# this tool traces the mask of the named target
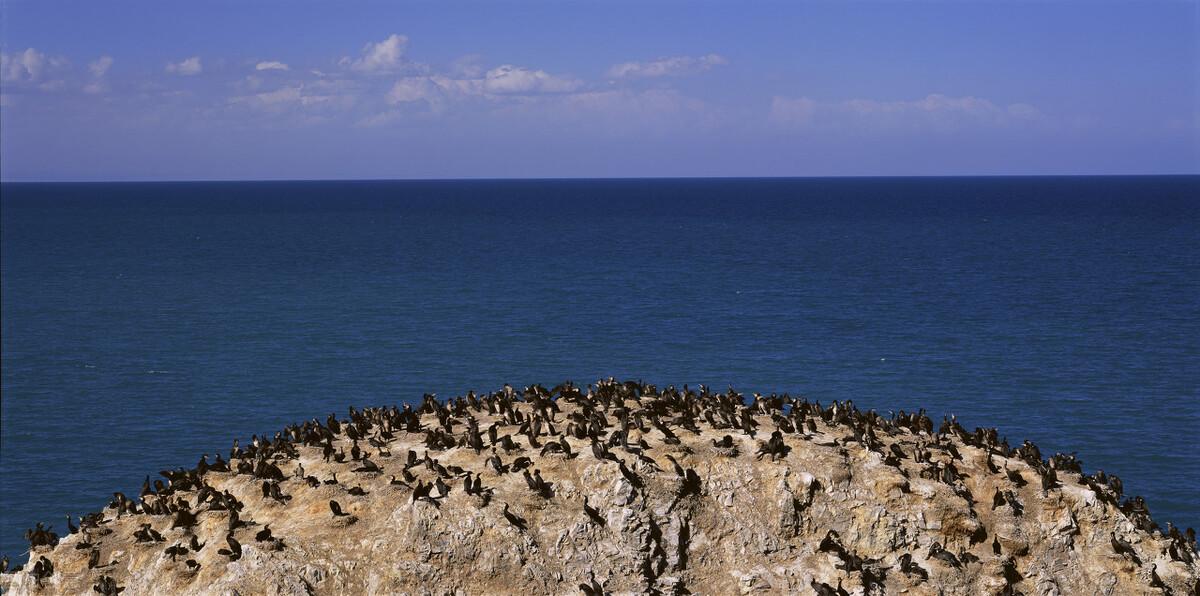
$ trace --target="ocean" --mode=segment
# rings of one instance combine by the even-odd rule
[[[413,402],[429,391],[444,397],[514,385],[619,378],[796,394],[886,411],[925,409],[936,419],[953,413],[967,427],[994,426],[1014,445],[1031,438],[1045,453],[1076,452],[1088,469],[1121,475],[1128,494],[1144,495],[1157,522],[1200,527],[1200,177],[1019,177],[999,178],[724,179],[0,184],[0,405],[0,550],[24,561],[22,532],[39,520],[65,531],[64,515],[100,510],[116,489],[136,494],[145,474],[196,463],[202,453],[228,452],[232,441],[356,406]]]

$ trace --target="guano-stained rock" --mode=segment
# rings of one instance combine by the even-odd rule
[[[230,471],[175,471],[165,489],[114,503],[55,544],[34,547],[25,569],[0,575],[0,589],[9,594],[97,594],[115,584],[126,594],[580,594],[598,587],[605,593],[810,594],[826,588],[861,594],[1196,594],[1200,569],[1195,562],[1194,537],[1153,525],[1139,501],[1123,501],[1112,480],[1076,471],[1078,461],[1060,456],[1045,460],[1027,445],[1013,450],[984,429],[972,433],[947,420],[938,431],[923,413],[884,418],[839,402],[825,408],[790,398],[678,391],[609,380],[587,387],[526,388],[439,403],[428,398],[419,407],[353,410],[348,418],[304,423],[230,453]],[[180,508],[198,516],[193,527],[171,527]],[[506,468],[528,458],[526,468],[499,473],[487,459],[495,455]],[[162,541],[136,542],[143,523],[162,536]],[[42,556],[53,563],[53,572],[33,568]],[[166,550],[176,544],[186,551],[172,558]],[[97,568],[87,567],[93,550],[99,551]],[[528,485],[539,476],[546,487],[535,490]],[[232,506],[241,522],[230,531]],[[425,489],[440,480],[449,490]],[[270,540],[255,539],[269,526]]]

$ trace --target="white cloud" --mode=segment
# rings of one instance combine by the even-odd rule
[[[88,68],[94,78],[102,78],[108,71],[114,62],[113,58],[107,55],[103,55],[93,62],[89,63]]]
[[[392,86],[387,95],[387,103],[396,104],[423,101],[435,101],[443,97],[443,89],[430,77],[407,77],[398,81]]]
[[[364,48],[361,57],[353,60],[347,57],[342,59],[340,63],[354,70],[362,72],[382,72],[395,71],[405,64],[404,56],[409,39],[404,35],[392,34],[383,41],[376,43],[368,43]]]
[[[940,94],[930,94],[924,98],[908,101],[882,101],[867,99],[853,99],[829,102],[823,102],[804,97],[795,98],[775,97],[772,102],[769,117],[771,123],[788,128],[952,131],[967,128],[1008,126],[1042,119],[1042,113],[1027,103],[1015,103],[1003,106],[986,99],[972,96],[953,97]]]
[[[289,69],[287,64],[277,61],[261,61],[256,64],[255,70],[259,71],[268,70],[277,70],[288,71]]]
[[[168,63],[166,67],[166,72],[186,76],[190,76],[198,74],[202,71],[202,64],[199,56],[194,56],[177,63]]]
[[[322,85],[304,84],[284,86],[276,90],[234,97],[229,100],[230,104],[247,106],[273,112],[281,112],[293,108],[321,108],[326,107],[335,109],[346,108],[354,103],[354,97],[350,95],[337,93],[330,89],[322,89]]]
[[[612,78],[652,78],[688,75],[706,71],[715,66],[728,64],[728,59],[714,53],[699,57],[682,56],[672,57],[665,57],[646,62],[628,62],[614,65],[608,71],[608,76]]]
[[[487,71],[483,83],[483,89],[486,93],[495,94],[513,94],[518,95],[540,93],[561,93],[573,91],[579,87],[580,83],[576,80],[561,78],[550,75],[544,71],[509,65],[503,65]]]
[[[40,79],[45,72],[67,65],[66,59],[49,56],[32,48],[28,48],[22,52],[14,54],[0,53],[0,81],[9,82],[32,82]]]
[[[486,71],[480,78],[455,78],[443,75],[429,75],[404,77],[395,82],[386,95],[387,102],[394,105],[424,101],[434,106],[457,100],[479,97],[498,101],[508,97],[515,98],[538,95],[571,93],[582,85],[578,80],[554,76],[544,71],[510,65],[503,65]]]

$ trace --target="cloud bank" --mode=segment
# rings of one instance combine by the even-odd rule
[[[728,60],[717,54],[709,54],[699,57],[682,56],[672,57],[665,57],[646,62],[627,62],[614,65],[607,72],[608,76],[615,79],[631,79],[668,77],[689,75],[707,71],[716,66],[728,64]]]
[[[989,100],[972,96],[953,97],[940,94],[931,94],[921,99],[906,101],[880,101],[868,99],[853,99],[829,102],[818,101],[807,97],[790,98],[777,96],[772,99],[769,120],[782,129],[857,129],[906,131],[927,130],[947,132],[980,127],[1002,127],[1032,122],[1044,118],[1038,109],[1026,103],[999,105]]]

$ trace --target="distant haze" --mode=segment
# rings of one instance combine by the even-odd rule
[[[76,3],[0,1],[0,178],[7,180],[70,180],[883,175],[1200,173],[1198,95],[1198,11],[1196,2],[1020,3],[412,2]]]

